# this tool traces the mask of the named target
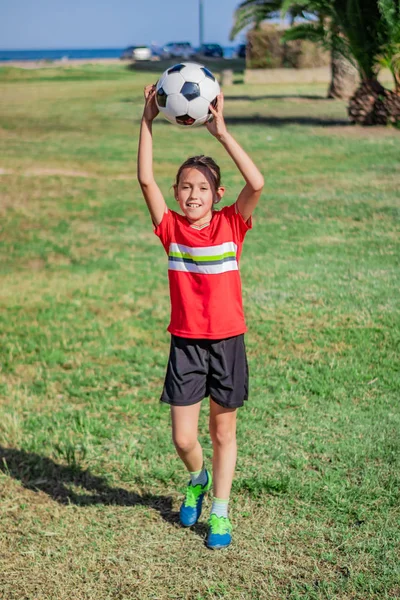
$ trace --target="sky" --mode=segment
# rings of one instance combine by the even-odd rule
[[[130,45],[154,43],[161,46],[170,41],[188,41],[197,47],[199,43],[199,0],[0,0],[0,49],[5,50],[27,49],[88,48],[120,48]],[[214,42],[224,46],[237,44],[244,40],[244,34],[239,34],[233,43],[229,41],[229,34],[233,21],[233,13],[241,0],[203,0],[204,28],[204,42]]]

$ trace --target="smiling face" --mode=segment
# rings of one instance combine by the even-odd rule
[[[209,172],[206,167],[188,167],[183,169],[180,175],[178,183],[174,187],[175,197],[178,202],[183,213],[191,224],[199,226],[211,221],[213,204],[222,198],[224,191],[224,187],[215,188]]]

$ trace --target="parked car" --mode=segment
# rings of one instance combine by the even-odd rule
[[[240,58],[246,58],[246,44],[240,44],[237,49],[237,57]]]
[[[212,43],[208,43],[200,46],[199,51],[198,49],[198,54],[208,57],[223,58],[224,54],[223,48],[218,44]]]
[[[195,53],[194,49],[189,42],[170,42],[163,47],[162,58],[180,58],[187,59],[192,57]]]
[[[125,49],[122,53],[120,57],[121,60],[151,60],[152,56],[152,51],[150,47],[143,45],[137,45],[135,46],[130,46]]]

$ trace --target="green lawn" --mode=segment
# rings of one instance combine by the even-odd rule
[[[215,554],[203,547],[209,500],[201,523],[187,531],[178,526],[177,512],[187,476],[172,446],[168,408],[158,402],[167,361],[169,302],[165,253],[153,230],[134,174],[143,85],[154,80],[156,74],[130,71],[119,65],[29,70],[0,68],[0,600],[46,600],[373,599],[400,599],[399,541],[400,373],[399,239],[400,133],[392,128],[361,129],[349,126],[344,103],[326,100],[322,85],[248,86],[239,83],[225,89],[227,121],[232,132],[253,156],[265,175],[266,187],[245,245],[241,262],[251,380],[251,399],[238,415],[239,458],[230,507],[235,539],[230,549]],[[156,175],[170,207],[175,206],[171,188],[178,165],[190,154],[209,153],[221,164],[227,204],[234,201],[242,183],[229,157],[206,130],[182,131],[161,120],[154,124]],[[204,401],[200,434],[208,460],[212,453],[207,431],[208,405]]]

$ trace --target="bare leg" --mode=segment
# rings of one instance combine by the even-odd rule
[[[172,438],[178,454],[187,468],[189,472],[195,472],[201,470],[203,465],[203,455],[202,448],[198,440],[198,422],[201,405],[201,401],[191,406],[171,406],[172,428]]]
[[[229,499],[236,462],[237,453],[236,436],[236,409],[229,409],[221,407],[210,398],[210,421],[209,423],[210,433],[213,445],[213,485],[214,497],[222,499]]]

